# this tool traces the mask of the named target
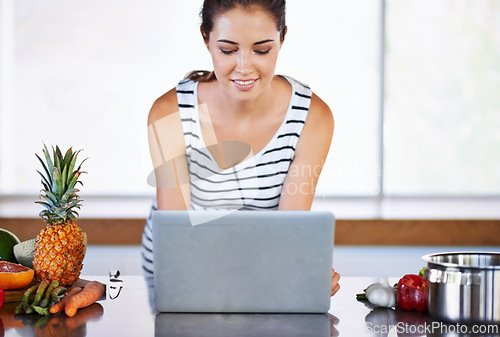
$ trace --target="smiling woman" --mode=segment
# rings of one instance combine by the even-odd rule
[[[203,6],[201,32],[206,46],[211,56],[214,69],[213,74],[204,78],[199,78],[199,72],[192,73],[175,88],[158,99],[152,107],[148,122],[150,130],[150,146],[155,168],[171,166],[176,178],[169,188],[157,186],[158,207],[162,209],[192,208],[271,209],[310,209],[315,187],[328,152],[333,132],[333,118],[328,106],[305,85],[289,77],[275,75],[277,60],[287,29],[284,23],[285,1],[268,2],[254,1],[249,2],[229,1],[225,2],[205,1]],[[224,153],[222,143],[237,142],[249,145],[249,151],[242,153],[231,151]],[[213,161],[211,168],[192,158],[194,152]],[[309,185],[308,189],[300,188],[304,193],[291,193],[300,189],[285,188],[289,185],[297,186]],[[167,174],[156,171],[157,181],[164,181]],[[309,172],[309,174],[286,175],[291,168],[295,172]],[[205,183],[216,183],[211,189],[200,185]],[[299,167],[320,167],[315,170],[304,170]],[[230,169],[233,173],[217,172]],[[226,166],[227,162],[234,162],[231,167]],[[217,177],[225,178],[217,182]]]
[[[328,106],[308,86],[288,76],[274,74],[278,58],[286,33],[284,0],[266,1],[222,1],[204,0],[202,12],[201,34],[212,59],[213,73],[200,78],[199,72],[193,73],[156,101],[151,109],[148,120],[150,148],[157,181],[157,203],[152,209],[233,210],[310,210],[318,180],[329,150],[334,128],[333,116]],[[143,243],[144,265],[146,271],[152,271],[152,234],[149,220],[145,227]],[[338,289],[338,274],[334,273],[332,280],[332,296]]]

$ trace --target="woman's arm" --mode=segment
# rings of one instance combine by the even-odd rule
[[[310,210],[314,196],[317,183],[328,153],[333,135],[334,125],[334,120],[330,108],[318,96],[313,93],[307,118],[296,148],[294,159],[291,164],[285,180],[280,200],[279,210]]]
[[[322,101],[319,97],[313,94],[311,100],[308,116],[304,125],[295,153],[295,157],[291,165],[284,184],[279,207],[280,210],[310,210],[314,196],[317,183],[328,153],[333,135],[334,127],[334,121],[332,113],[327,104]],[[332,267],[331,296],[335,295],[340,288],[340,275]]]
[[[177,103],[176,90],[174,88],[156,100],[151,109],[148,118],[148,136],[150,152],[155,170],[157,194],[157,203],[159,209],[188,209],[190,204],[189,179],[185,154],[185,145],[180,117]]]

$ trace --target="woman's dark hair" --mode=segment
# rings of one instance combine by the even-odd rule
[[[276,21],[278,29],[280,33],[280,39],[283,43],[286,31],[286,22],[285,18],[286,10],[286,0],[204,0],[203,6],[200,13],[201,20],[202,20],[200,28],[204,39],[208,40],[209,36],[213,29],[214,22],[217,16],[235,8],[240,7],[246,9],[260,9],[272,15]],[[216,79],[214,72],[195,70],[186,75],[186,78],[196,81],[203,82],[208,82]]]
[[[214,21],[218,15],[219,15],[235,8],[240,7],[244,9],[259,9],[269,13],[273,16],[277,24],[277,28],[280,32],[280,38],[283,42],[286,30],[286,20],[285,22],[286,7],[285,0],[204,0],[203,6],[200,14],[202,21],[200,28],[205,39],[208,39],[210,34],[213,29]]]

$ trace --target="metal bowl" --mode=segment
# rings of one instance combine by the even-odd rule
[[[428,263],[428,267],[425,274],[428,282],[429,294],[428,310],[431,315],[441,320],[450,322],[473,323],[500,323],[500,252],[487,253],[483,252],[449,252],[425,255],[421,258]]]

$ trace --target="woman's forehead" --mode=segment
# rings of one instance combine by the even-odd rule
[[[259,9],[251,9],[235,8],[220,14],[215,19],[212,33],[216,35],[224,34],[226,39],[233,38],[241,38],[253,36],[258,39],[264,38],[268,38],[277,34],[279,35],[279,31],[275,20],[270,13]]]

